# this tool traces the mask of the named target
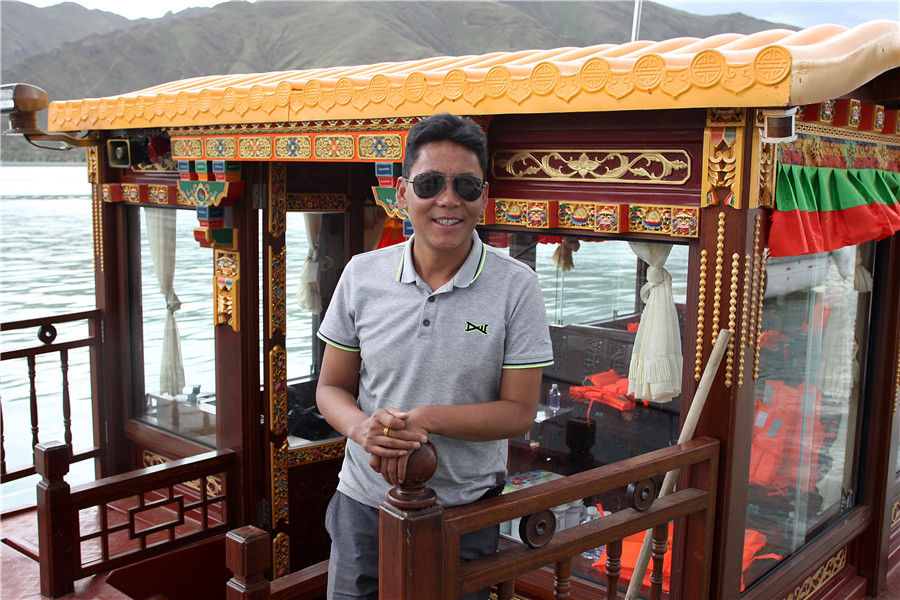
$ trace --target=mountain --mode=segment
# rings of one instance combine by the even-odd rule
[[[72,2],[66,2],[47,8],[40,8],[21,2],[9,0],[1,0],[0,5],[0,55],[4,67],[10,66],[31,56],[38,55],[52,50],[64,43],[123,29],[145,22],[147,20],[133,21],[116,14],[99,10],[91,10]]]
[[[51,100],[99,97],[134,91],[170,81],[204,75],[250,73],[407,60],[435,56],[627,42],[631,35],[633,1],[425,1],[232,1],[206,9],[192,9],[160,18],[131,21],[100,11],[89,11],[71,3],[40,9],[10,0],[2,0],[3,22],[2,75],[3,82],[29,82],[45,89]],[[694,15],[645,1],[642,12],[641,38],[660,40],[683,36],[705,37],[722,32],[750,33],[779,26],[738,14],[712,17]],[[82,31],[81,37],[47,36],[46,31]],[[11,34],[19,41],[6,41]]]

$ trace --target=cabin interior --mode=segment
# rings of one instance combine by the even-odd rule
[[[900,396],[900,38],[896,22],[877,20],[849,30],[836,26],[713,38],[428,60],[360,67],[187,80],[117,97],[54,102],[48,108],[52,131],[90,132],[69,141],[87,146],[87,175],[93,187],[96,311],[2,324],[4,332],[37,330],[40,343],[2,353],[4,372],[46,354],[82,351],[91,395],[93,440],[35,440],[34,465],[3,465],[3,483],[37,472],[37,531],[6,526],[20,513],[4,514],[4,543],[39,563],[41,593],[48,598],[72,594],[77,581],[104,574],[106,584],[129,598],[320,597],[329,545],[323,514],[336,485],[345,441],[318,414],[314,397],[322,345],[315,334],[343,267],[354,254],[405,241],[411,231],[393,197],[407,130],[420,118],[442,111],[471,115],[488,133],[490,204],[477,230],[482,239],[535,269],[544,294],[556,363],[544,370],[540,406],[530,433],[509,441],[508,484],[500,498],[439,512],[444,524],[496,518],[503,538],[496,560],[466,569],[452,565],[452,535],[426,540],[415,526],[418,508],[393,505],[406,529],[381,544],[399,557],[381,597],[424,598],[422,554],[444,555],[437,597],[454,598],[480,581],[495,584],[498,598],[621,598],[630,584],[648,523],[656,528],[652,565],[636,591],[653,598],[861,598],[881,594],[900,567],[900,488],[897,408]],[[685,464],[669,506],[661,494],[668,466],[678,459]],[[71,464],[92,463],[97,480],[71,486],[64,480]],[[605,526],[581,524],[589,506],[597,506]],[[687,440],[681,437],[693,405],[702,406]],[[78,324],[71,337],[55,338],[61,322]],[[29,425],[5,423],[6,438]],[[560,391],[559,407],[548,404],[553,385]],[[839,76],[831,65],[840,58],[849,62]]]

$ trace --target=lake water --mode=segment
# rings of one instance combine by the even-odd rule
[[[89,310],[95,308],[91,200],[85,165],[72,164],[6,165],[0,166],[0,321],[5,322]],[[585,323],[635,311],[635,258],[625,241],[581,242],[581,248],[572,255],[576,268],[563,274],[552,265],[551,256],[557,244],[540,244],[537,249],[536,268],[541,281],[550,323]],[[187,384],[200,384],[204,391],[214,392],[214,364],[209,348],[212,331],[212,250],[201,248],[191,240],[196,221],[190,211],[178,211],[177,230],[178,247],[175,288],[183,307],[177,314]],[[5,363],[0,381],[6,465],[11,469],[28,463],[31,451],[28,372],[23,360]],[[300,268],[307,249],[302,214],[288,214],[288,371],[291,378],[309,373],[310,347],[311,318],[293,300],[300,283]],[[146,332],[161,331],[166,307],[157,287],[147,244],[142,247],[144,294],[145,365],[148,391],[157,384],[162,340]],[[38,360],[38,377],[40,441],[63,440],[59,359],[56,355]],[[69,378],[73,410],[73,444],[76,451],[92,446],[93,437],[87,350],[70,352]],[[2,485],[1,503],[3,510],[34,502],[37,476]],[[687,265],[687,247],[675,245],[666,266],[673,275],[675,300],[684,302]],[[0,340],[3,350],[36,343],[34,331],[2,333]],[[67,480],[72,485],[93,479],[93,468],[89,461],[75,464]],[[60,326],[60,340],[87,336],[85,326]],[[196,281],[210,281],[210,286],[198,286]]]
[[[91,190],[84,165],[4,165],[0,166],[0,319],[4,322],[93,309],[95,305],[93,293]],[[2,400],[5,460],[9,470],[28,463],[31,450],[31,425],[29,413],[27,369],[22,361],[5,361],[0,382],[0,396]],[[40,441],[63,440],[59,357],[37,360]],[[86,372],[87,351],[71,351],[69,376],[72,395],[73,443],[76,450],[91,446],[93,435],[91,419],[90,387]],[[37,475],[3,485],[0,500],[3,510],[35,502]],[[23,332],[4,332],[0,338],[3,350],[37,343],[33,329]],[[74,483],[92,480],[92,467],[87,461],[74,466],[69,482]],[[86,335],[85,328],[60,327],[60,338]]]

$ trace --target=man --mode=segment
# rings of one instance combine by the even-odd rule
[[[348,438],[338,489],[327,510],[326,525],[332,539],[328,586],[328,598],[378,598],[378,510],[391,486],[403,482],[408,455],[428,440],[436,446],[439,468],[429,483],[443,507],[467,504],[501,489],[506,473],[507,439],[530,431],[538,403],[543,366],[553,363],[545,308],[537,277],[527,266],[482,243],[474,230],[487,200],[487,143],[485,134],[473,121],[443,113],[417,123],[410,129],[396,198],[411,220],[415,234],[405,243],[353,257],[345,269],[317,335],[327,343],[317,389],[317,405],[330,424]],[[496,551],[499,528],[493,527],[461,537],[461,560],[469,560]]]

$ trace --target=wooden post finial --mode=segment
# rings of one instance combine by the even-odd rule
[[[401,485],[393,488],[388,495],[387,502],[393,506],[403,510],[419,510],[433,506],[436,502],[436,493],[426,485],[428,481],[435,473],[438,461],[436,449],[430,442],[426,443],[410,454],[405,480]]]
[[[268,533],[250,525],[230,531],[226,536],[226,567],[233,572],[233,577],[226,583],[226,596],[228,600],[267,600],[270,596],[269,582],[265,578],[264,574],[270,564],[269,537]]]

